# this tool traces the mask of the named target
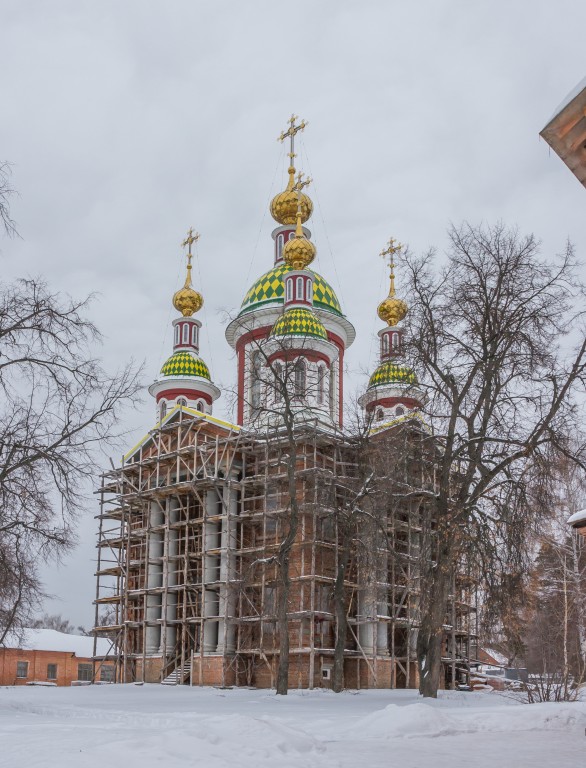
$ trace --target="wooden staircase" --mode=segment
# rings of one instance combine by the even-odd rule
[[[191,664],[188,660],[182,667],[180,663],[162,680],[161,685],[183,685],[189,680],[191,668]]]

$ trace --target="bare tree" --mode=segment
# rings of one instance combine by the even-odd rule
[[[425,416],[431,427],[429,455],[435,455],[434,488],[419,495],[426,500],[432,525],[423,545],[428,549],[422,558],[421,624],[417,642],[421,694],[436,697],[440,681],[443,636],[454,564],[471,551],[488,568],[502,545],[514,551],[514,542],[521,546],[533,509],[528,502],[529,487],[544,486],[552,456],[557,452],[574,459],[576,453],[567,439],[580,414],[575,394],[585,383],[586,343],[581,322],[584,292],[576,276],[572,247],[568,245],[562,255],[546,263],[540,259],[537,241],[501,226],[475,227],[466,224],[449,232],[450,246],[444,266],[435,267],[433,252],[421,258],[406,254],[410,301],[407,354],[428,394]],[[576,343],[574,351],[563,352],[561,345],[570,346],[570,340]]]
[[[38,563],[63,555],[75,542],[74,520],[85,502],[84,480],[94,474],[99,448],[115,441],[120,434],[119,419],[122,407],[135,401],[139,390],[136,367],[132,362],[114,375],[106,372],[92,353],[92,347],[99,339],[99,332],[86,316],[89,300],[77,301],[51,292],[46,283],[38,279],[24,279],[0,286],[0,389],[3,399],[0,415],[0,545],[3,555],[3,576],[0,594],[1,641],[10,627],[27,620],[41,595],[36,569]]]
[[[17,234],[15,223],[10,214],[10,198],[16,193],[10,184],[11,168],[11,164],[5,161],[0,161],[0,221],[4,230],[7,235],[12,236]]]

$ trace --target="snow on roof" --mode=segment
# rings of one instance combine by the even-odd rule
[[[93,650],[94,638],[63,633],[55,630],[44,629],[23,629],[23,639],[19,641],[15,635],[9,633],[4,642],[4,647],[24,650],[47,651],[53,651],[74,653],[77,657],[88,658],[93,656]],[[97,656],[104,656],[108,654],[111,646],[110,641],[104,638],[97,638]]]
[[[506,657],[501,653],[493,649],[489,648],[485,648],[484,650],[486,654],[490,656],[498,665],[507,666],[508,661]]]
[[[567,523],[573,525],[579,522],[586,522],[586,508],[573,514],[567,521]]]

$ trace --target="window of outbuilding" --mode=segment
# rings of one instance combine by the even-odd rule
[[[78,663],[78,681],[87,681],[91,682],[93,675],[93,668],[91,663]]]
[[[47,680],[49,680],[53,681],[57,679],[57,664],[48,664],[47,667]]]
[[[103,665],[100,670],[100,682],[114,682],[114,667],[110,665]]]
[[[28,661],[17,661],[17,678],[23,679],[28,677]]]

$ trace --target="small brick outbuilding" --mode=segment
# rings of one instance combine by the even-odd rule
[[[22,637],[8,636],[0,650],[0,685],[53,684],[59,686],[69,686],[78,682],[87,683],[92,681],[94,674],[93,650],[94,638],[67,634],[49,629],[27,629],[22,632]],[[95,663],[96,676],[95,680],[101,682],[111,682],[114,678],[114,664],[108,661]],[[108,640],[98,639],[97,655],[102,657],[107,655],[110,645]]]

